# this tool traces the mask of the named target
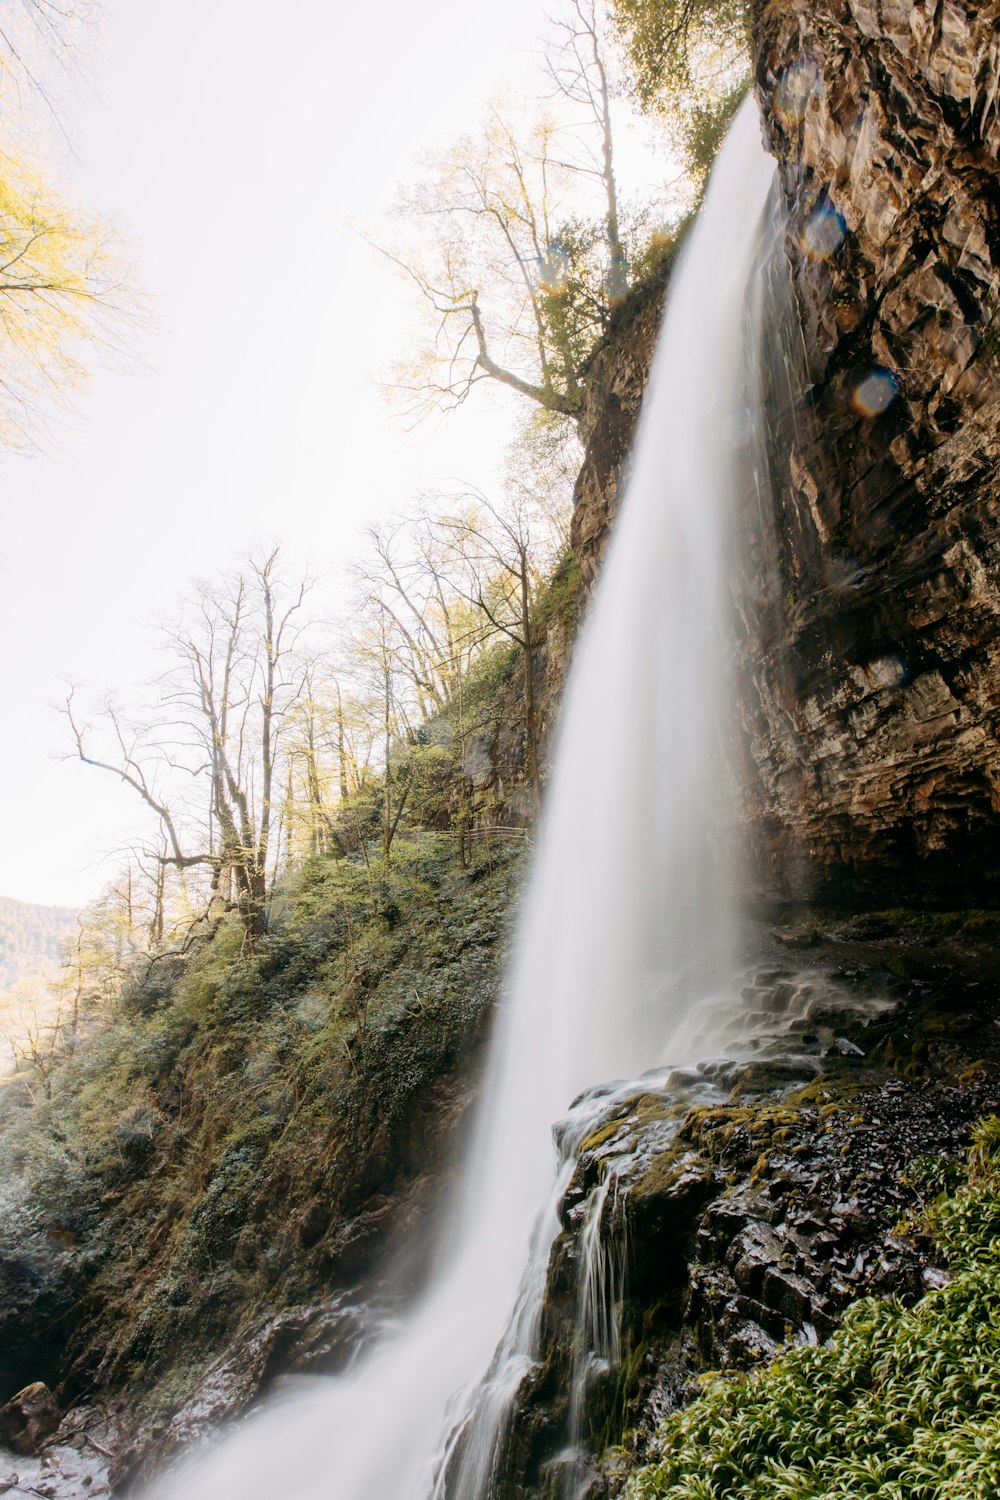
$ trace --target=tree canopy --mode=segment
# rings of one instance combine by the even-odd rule
[[[96,14],[88,0],[57,6],[46,0],[23,0],[6,8],[0,30],[0,101],[3,123],[0,133],[0,444],[15,448],[35,446],[45,435],[53,412],[70,404],[95,362],[116,361],[126,352],[140,304],[114,230],[100,219],[65,201],[40,160],[45,138],[53,132],[66,133],[58,103],[59,83],[72,72],[81,32]]]
[[[631,89],[643,110],[670,117],[689,170],[698,183],[704,180],[730,121],[749,84],[749,0],[614,0],[613,21],[628,57]]]
[[[582,367],[628,289],[654,223],[664,215],[662,200],[638,204],[621,191],[618,151],[623,114],[622,68],[611,33],[596,0],[568,0],[553,20],[543,53],[538,96],[494,102],[480,131],[468,133],[427,160],[423,180],[402,195],[398,214],[406,229],[388,254],[417,288],[428,313],[428,335],[418,358],[402,373],[399,384],[417,412],[459,407],[481,381],[502,383],[554,414],[575,418],[582,408]]]

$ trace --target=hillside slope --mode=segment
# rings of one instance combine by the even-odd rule
[[[73,928],[77,916],[74,908],[40,905],[0,896],[0,991],[19,979],[59,962],[62,942]]]

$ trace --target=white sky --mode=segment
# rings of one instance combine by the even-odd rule
[[[528,70],[530,41],[544,30],[543,0],[437,0],[433,8],[396,0],[364,4],[251,0],[109,0],[105,44],[94,68],[93,91],[71,102],[66,121],[78,158],[67,175],[74,200],[120,222],[134,251],[138,279],[152,297],[160,332],[145,342],[146,374],[99,374],[59,455],[0,458],[4,519],[0,542],[0,601],[7,722],[0,738],[0,894],[41,902],[83,904],[107,883],[138,815],[134,795],[102,773],[64,759],[69,731],[54,709],[67,679],[108,687],[151,677],[150,618],[167,613],[192,576],[215,576],[256,543],[282,536],[295,556],[328,573],[357,552],[359,527],[434,482],[454,475],[486,484],[506,431],[505,403],[497,398],[410,434],[381,397],[376,378],[407,345],[411,304],[401,283],[346,226],[379,223],[417,151],[475,127],[487,98]]]

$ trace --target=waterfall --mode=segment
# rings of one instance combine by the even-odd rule
[[[256,1500],[487,1500],[510,1401],[532,1359],[556,1214],[577,1147],[616,1089],[614,1083],[581,1099],[561,1133],[563,1162],[552,1149],[552,1129],[574,1098],[603,1079],[626,1080],[664,1060],[676,1029],[692,1006],[725,988],[733,973],[735,877],[725,830],[735,816],[728,768],[731,503],[744,457],[744,308],[774,166],[763,150],[757,106],[744,104],[716,165],[701,214],[676,268],[640,427],[627,497],[571,674],[544,827],[504,1003],[497,1017],[484,1095],[460,1190],[456,1223],[425,1296],[344,1375],[290,1387],[221,1445],[173,1474],[158,1493],[187,1500]]]

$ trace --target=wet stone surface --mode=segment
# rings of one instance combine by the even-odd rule
[[[561,1209],[562,1232],[553,1246],[537,1364],[522,1386],[497,1493],[507,1500],[594,1500],[617,1493],[627,1464],[601,1455],[621,1444],[637,1458],[660,1417],[686,1400],[700,1370],[751,1368],[790,1342],[822,1342],[833,1332],[846,1306],[861,1296],[891,1294],[910,1302],[947,1281],[949,1274],[923,1231],[922,1216],[961,1156],[973,1121],[1000,1108],[1000,1009],[997,986],[974,956],[955,966],[935,962],[923,948],[884,950],[860,943],[850,929],[834,943],[818,932],[810,969],[792,969],[793,956],[779,940],[780,961],[755,967],[729,1007],[717,1007],[692,1030],[692,1049],[712,1033],[728,1038],[711,1059],[649,1075],[630,1097],[614,1101],[583,1142]],[[580,1350],[579,1287],[587,1274],[608,1290],[613,1349]],[[572,1423],[574,1398],[585,1415]]]
[[[67,1413],[54,1433],[31,1454],[14,1453],[0,1446],[0,1494],[14,1500],[29,1496],[41,1497],[45,1500],[81,1500],[85,1497],[107,1496],[112,1493],[108,1469],[116,1438],[114,1425],[103,1409],[81,1408]]]

